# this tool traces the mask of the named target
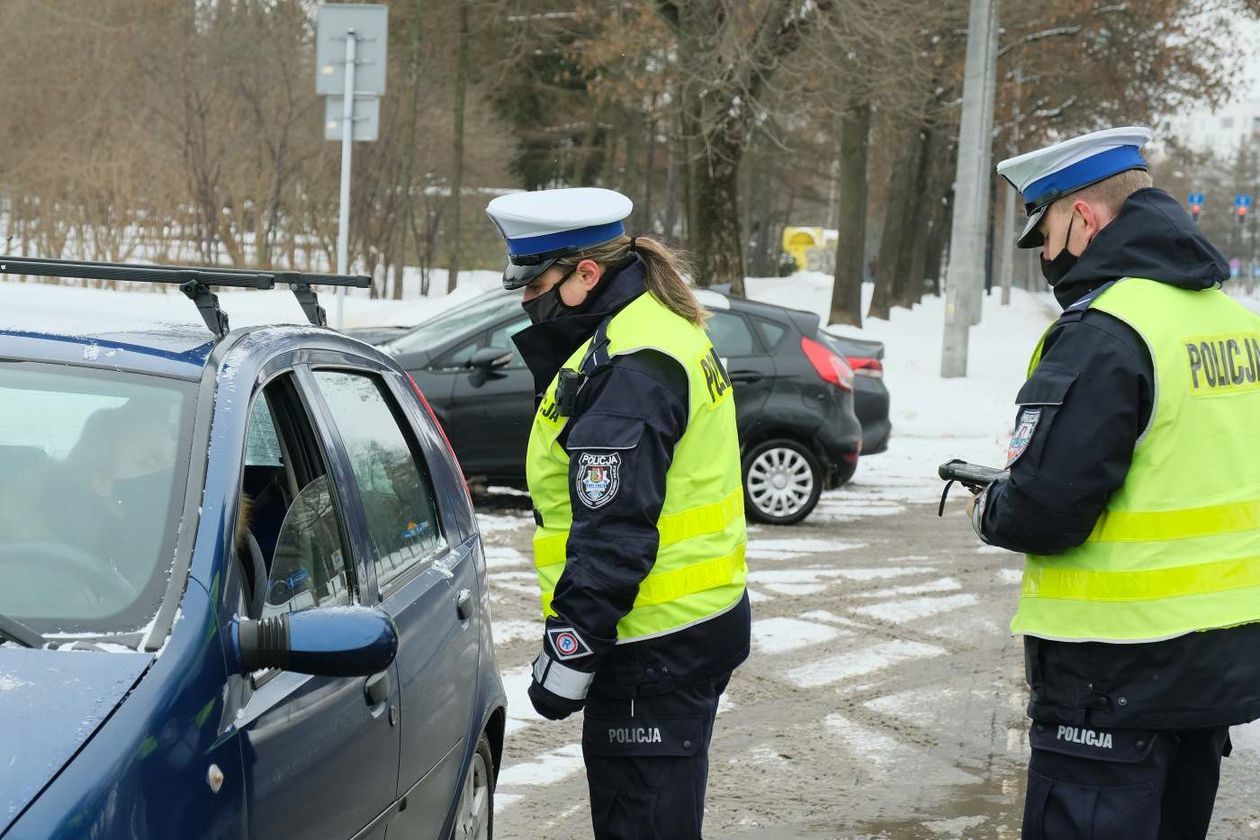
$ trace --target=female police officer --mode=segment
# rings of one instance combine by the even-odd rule
[[[534,323],[514,338],[534,377],[539,401],[528,445],[527,476],[537,523],[534,546],[546,627],[528,695],[540,715],[561,719],[585,707],[583,745],[596,838],[700,837],[708,765],[707,754],[718,702],[732,671],[748,655],[750,615],[745,586],[745,530],[735,412],[730,382],[704,331],[705,312],[682,278],[677,257],[652,239],[626,237],[623,222],[633,208],[629,198],[609,190],[581,188],[515,194],[495,198],[486,210],[508,243],[509,262],[502,281],[507,289],[523,288],[523,306]]]

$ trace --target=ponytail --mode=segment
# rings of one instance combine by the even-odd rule
[[[652,238],[640,236],[633,238],[622,236],[584,252],[557,260],[558,265],[571,267],[586,259],[593,260],[605,268],[637,255],[645,266],[645,285],[654,298],[671,311],[697,326],[704,327],[710,314],[696,297],[685,277],[691,270],[690,262],[684,254]]]

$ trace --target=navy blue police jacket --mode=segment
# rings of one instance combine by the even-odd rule
[[[1025,387],[1028,393],[1055,391],[1052,382],[1038,380],[1058,370],[1077,374],[1061,405],[1045,405],[1026,449],[1010,467],[1009,476],[993,485],[986,494],[977,527],[986,542],[1014,551],[1052,556],[1084,543],[1111,496],[1124,483],[1138,437],[1150,418],[1154,396],[1154,366],[1142,338],[1130,327],[1107,313],[1088,308],[1088,303],[1103,285],[1129,275],[1193,290],[1209,289],[1229,279],[1225,261],[1172,196],[1150,187],[1131,194],[1116,219],[1102,229],[1053,291],[1065,311],[1046,337],[1041,365]],[[1238,724],[1260,716],[1260,623],[1140,644],[1070,643],[1025,636],[1026,678],[1030,688],[1029,716],[1038,721],[1120,728],[1191,728]]]
[[[551,604],[558,616],[548,619],[547,628],[574,627],[592,650],[591,656],[565,662],[572,668],[595,673],[590,695],[606,697],[650,696],[728,674],[749,655],[750,611],[747,595],[732,609],[703,622],[664,636],[620,645],[615,644],[617,622],[630,611],[641,583],[654,565],[659,539],[657,523],[664,501],[666,480],[674,449],[687,427],[689,389],[686,372],[676,360],[652,350],[612,358],[589,375],[559,441],[573,455],[569,483],[573,520],[567,543],[566,563]],[[581,308],[518,332],[513,338],[533,376],[538,400],[572,353],[594,334],[598,326],[646,291],[643,263],[637,256],[609,269]],[[627,426],[642,423],[642,432],[634,449],[621,450],[620,481],[614,499],[592,510],[577,494],[577,454],[583,447],[620,446]]]

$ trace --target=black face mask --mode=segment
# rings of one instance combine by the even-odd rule
[[[548,321],[577,310],[564,303],[559,293],[561,287],[577,271],[574,269],[560,281],[547,291],[528,301],[522,301],[522,307],[534,325]]]
[[[1040,258],[1041,270],[1043,275],[1052,288],[1076,265],[1079,257],[1071,253],[1068,248],[1072,228],[1076,214],[1072,214],[1064,246],[1061,250],[1052,260],[1048,260],[1043,257]]]

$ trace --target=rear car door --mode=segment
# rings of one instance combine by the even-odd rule
[[[401,637],[395,664],[398,672],[402,738],[398,793],[408,804],[392,819],[391,834],[418,838],[435,837],[455,797],[464,750],[471,733],[479,650],[479,601],[472,545],[448,539],[425,455],[391,385],[398,378],[381,370],[317,368],[309,374],[324,403],[330,427],[346,455],[369,544],[374,589],[381,607],[395,619]]]
[[[746,437],[758,421],[759,414],[774,386],[776,371],[774,361],[764,350],[760,339],[745,314],[726,310],[713,310],[706,329],[716,352],[725,366],[734,387],[737,421],[741,439]]]
[[[238,717],[247,786],[249,837],[348,838],[363,830],[392,805],[396,794],[400,741],[397,723],[396,676],[392,668],[371,678],[323,678],[273,670],[255,673]],[[312,407],[291,373],[285,373],[255,395],[248,424],[242,518],[260,548],[268,575],[261,615],[266,617],[308,608],[365,603],[354,552],[346,466],[312,420]],[[381,821],[363,837],[382,837],[385,829]]]

